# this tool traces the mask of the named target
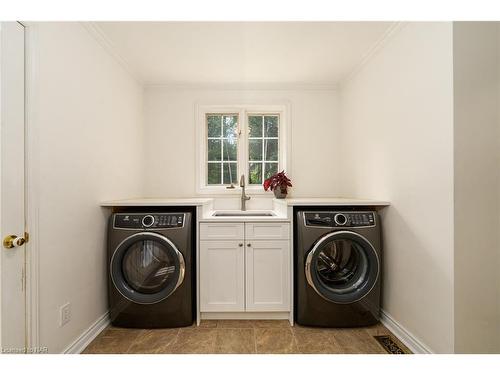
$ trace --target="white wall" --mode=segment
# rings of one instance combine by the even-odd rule
[[[481,326],[478,332],[471,332],[470,315],[480,310],[465,304],[474,291],[466,285],[467,265],[491,267],[468,250],[473,247],[492,259],[491,265],[500,266],[498,243],[474,242],[476,235],[500,229],[500,219],[488,202],[499,202],[498,176],[487,174],[487,167],[494,168],[498,159],[500,123],[492,124],[494,102],[475,102],[478,92],[491,95],[492,86],[487,85],[493,69],[490,65],[482,66],[473,58],[462,57],[462,71],[479,73],[480,91],[467,93],[468,82],[456,71],[455,103],[467,104],[469,109],[455,107],[455,115],[461,117],[455,130],[455,148],[464,150],[454,154],[453,103],[453,33],[451,23],[410,23],[396,33],[340,90],[276,90],[146,87],[143,97],[142,89],[78,23],[39,23],[38,33],[36,126],[39,134],[37,153],[40,173],[39,247],[40,251],[40,345],[48,347],[50,352],[60,352],[107,310],[106,296],[105,233],[107,213],[98,207],[100,201],[138,196],[186,197],[196,195],[195,104],[289,103],[291,107],[291,164],[288,171],[294,182],[292,196],[350,196],[389,200],[392,205],[384,211],[384,254],[383,309],[432,351],[445,352],[487,350],[474,345],[464,347],[465,339],[479,340],[489,327],[498,330],[500,276],[496,278],[497,318],[484,314],[475,317]],[[471,208],[470,190],[482,196],[476,201],[482,213],[492,216],[491,227],[467,227],[462,220]],[[59,328],[59,306],[72,302],[72,322]],[[478,163],[483,167],[474,172],[492,184],[490,190],[467,178]],[[490,57],[486,42],[475,46],[465,37],[463,45]],[[471,117],[487,129],[488,136],[472,131]],[[490,151],[479,159],[467,152],[470,146],[480,150],[484,147]],[[495,302],[476,295],[473,299],[478,306],[494,306]],[[473,285],[494,280],[477,277]],[[490,335],[488,349],[499,343]],[[467,232],[454,233],[454,223]],[[460,242],[454,258],[454,239]],[[454,215],[454,180],[457,210]],[[454,159],[458,169],[454,179]],[[493,285],[487,292],[495,293]]]
[[[294,185],[289,194],[295,196],[338,196],[339,170],[336,162],[338,113],[337,94],[335,90],[247,90],[196,88],[174,88],[146,86],[144,99],[146,160],[145,191],[146,196],[161,197],[184,197],[196,195],[195,171],[196,167],[195,104],[278,104],[289,103],[291,108],[291,147],[290,166],[287,171],[291,177]]]
[[[500,226],[500,184],[499,103],[499,71],[500,67],[498,58],[499,44],[497,22],[457,22],[453,24],[454,113],[455,195],[455,351],[461,353],[500,353],[500,254],[500,240],[498,233]]]
[[[99,208],[100,201],[142,195],[141,171],[142,163],[142,88],[109,55],[79,23],[38,23],[35,61],[37,72],[35,84],[37,97],[35,125],[39,134],[37,155],[40,177],[39,216],[38,220],[40,271],[40,346],[47,346],[50,353],[60,352],[107,311],[107,294],[105,233],[107,213]],[[67,302],[72,303],[72,318],[69,324],[59,328],[59,307]]]
[[[452,23],[410,23],[399,30],[353,78],[344,84],[340,97],[341,129],[341,153],[337,164],[342,164],[342,194],[346,195],[387,200],[392,205],[383,212],[384,259],[382,309],[431,350],[440,353],[453,352],[453,108]]]

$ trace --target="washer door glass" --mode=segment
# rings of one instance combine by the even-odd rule
[[[308,282],[320,296],[330,301],[338,303],[352,303],[358,301],[368,294],[377,282],[380,266],[377,254],[372,245],[363,237],[353,232],[345,231],[331,233],[320,239],[309,253],[306,260],[306,275]]]
[[[114,285],[123,296],[134,302],[144,304],[156,303],[166,298],[175,291],[182,282],[185,270],[184,260],[181,254],[172,242],[165,237],[155,233],[145,232],[130,236],[117,247],[111,262],[111,275]]]

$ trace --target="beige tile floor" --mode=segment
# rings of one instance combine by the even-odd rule
[[[84,354],[119,354],[123,353],[136,354],[170,353],[175,354],[250,354],[254,353],[295,354],[324,354],[328,353],[353,354],[387,354],[380,344],[374,339],[373,335],[390,335],[400,346],[404,347],[387,328],[380,324],[371,327],[351,329],[333,329],[302,327],[297,325],[292,328],[286,320],[253,320],[212,320],[202,321],[199,327],[194,325],[190,327],[169,329],[129,329],[113,327],[108,327],[85,349]]]

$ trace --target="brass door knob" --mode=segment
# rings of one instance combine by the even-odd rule
[[[26,239],[22,237],[19,237],[15,235],[9,235],[4,238],[3,243],[4,248],[9,249],[22,246],[26,241]]]

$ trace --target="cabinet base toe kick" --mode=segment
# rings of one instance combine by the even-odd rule
[[[281,311],[279,312],[201,312],[200,315],[201,320],[286,320],[290,322],[290,325],[293,325],[293,321],[291,319],[291,312],[286,312]]]

